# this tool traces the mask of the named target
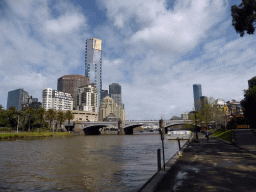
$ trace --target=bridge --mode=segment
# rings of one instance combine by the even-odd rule
[[[118,126],[118,121],[109,122],[105,121],[99,122],[100,121],[94,122],[80,122],[80,123],[82,126],[81,127],[86,135],[96,135],[100,134],[100,129],[103,128],[109,127],[114,128],[118,130],[118,132],[122,132],[122,128],[124,132],[124,134],[133,134],[133,129],[140,126],[146,126],[150,127],[154,129],[158,129],[159,127],[159,120],[125,120],[127,121],[123,121],[121,125]],[[183,125],[187,123],[183,120],[164,120],[165,133],[167,133],[168,128],[169,128],[175,125]]]

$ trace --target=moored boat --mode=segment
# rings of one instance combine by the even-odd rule
[[[192,135],[192,132],[187,130],[179,130],[175,131],[168,131],[167,135],[167,139],[171,140],[180,139],[189,140]]]

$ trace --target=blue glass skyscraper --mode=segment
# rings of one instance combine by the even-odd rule
[[[194,106],[196,111],[199,111],[200,107],[200,99],[202,96],[201,84],[194,84],[193,87],[194,101]]]
[[[101,100],[102,80],[102,40],[94,38],[90,39],[88,39],[86,40],[85,63],[85,76],[87,76],[89,80],[89,83],[94,83],[97,89],[98,97],[98,107],[100,106]]]
[[[16,110],[22,110],[22,104],[26,104],[25,103],[29,97],[28,92],[24,91],[24,89],[15,89],[17,90],[10,91],[8,92],[7,105],[7,109],[8,109],[12,106],[16,108]]]

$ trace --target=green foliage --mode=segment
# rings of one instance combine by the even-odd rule
[[[64,112],[63,111],[59,111],[57,114],[56,120],[57,118],[57,120],[60,124],[60,129],[62,124],[66,119],[66,116]]]
[[[242,38],[246,31],[248,35],[249,34],[254,34],[255,29],[256,13],[256,1],[254,0],[242,0],[242,3],[239,5],[234,5],[231,7],[232,17],[233,18],[232,23],[237,33],[239,33]]]
[[[241,106],[243,107],[244,112],[244,116],[250,126],[250,127],[255,128],[256,126],[255,110],[256,104],[256,86],[252,86],[254,87],[247,89],[249,90],[244,90],[244,98],[241,102]]]
[[[230,143],[232,143],[231,139],[232,131],[232,130],[225,131],[224,129],[220,129],[216,131],[211,135],[213,136],[226,141]]]
[[[47,118],[50,122],[50,127],[52,125],[52,121],[56,119],[56,111],[52,109],[50,109],[46,112],[46,116]]]

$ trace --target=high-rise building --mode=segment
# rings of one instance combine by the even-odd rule
[[[98,101],[97,90],[93,83],[88,85],[85,85],[80,87],[76,89],[77,100],[77,104],[76,108],[77,110],[93,112],[98,112]]]
[[[73,110],[73,99],[70,93],[66,93],[55,90],[50,89],[52,88],[46,88],[48,89],[44,89],[42,93],[42,107],[46,110],[53,109],[57,111]]]
[[[94,38],[90,39],[87,39],[86,41],[85,66],[85,76],[87,76],[89,80],[89,84],[94,83],[97,89],[98,97],[98,106],[100,106],[101,100],[102,80],[102,40]]]
[[[117,83],[113,83],[109,85],[109,95],[114,101],[116,103],[121,107],[123,107],[121,95],[121,86]]]
[[[57,90],[66,93],[70,93],[72,95],[73,99],[74,107],[76,106],[76,97],[75,92],[76,88],[77,88],[84,85],[88,84],[88,77],[87,77],[83,75],[64,75],[58,79]]]
[[[104,97],[108,96],[108,90],[102,90],[101,93],[101,101]]]
[[[194,101],[194,106],[196,111],[199,111],[200,107],[200,98],[202,95],[201,84],[194,84],[193,87]]]
[[[16,110],[22,110],[22,105],[25,104],[25,103],[29,97],[28,92],[27,93],[24,89],[20,88],[21,89],[18,89],[11,91],[8,92],[7,105],[7,109],[8,109],[12,106],[16,108]]]

